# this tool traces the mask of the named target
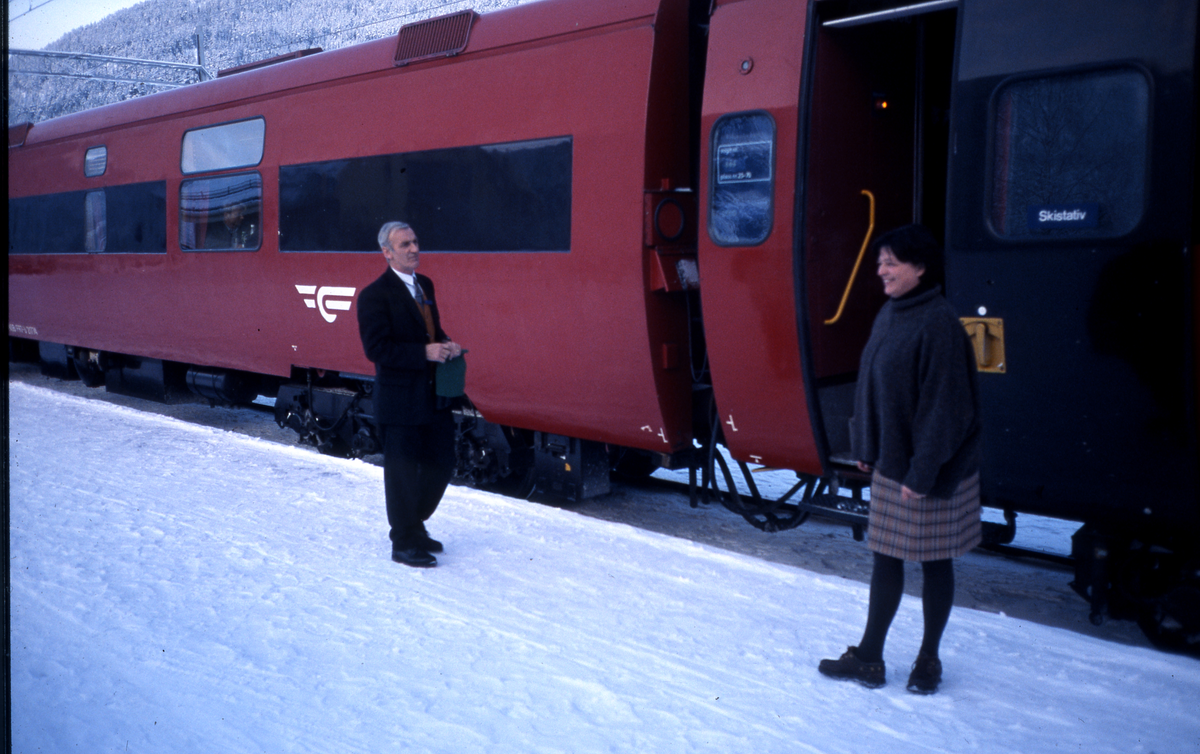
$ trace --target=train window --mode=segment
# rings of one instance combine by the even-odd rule
[[[9,199],[9,253],[16,254],[82,253],[86,250],[85,227],[86,191],[76,191]]]
[[[166,253],[166,185],[163,181],[106,187],[104,209],[106,214],[105,233],[107,240],[103,250],[112,253]]]
[[[287,252],[378,252],[375,235],[386,220],[400,218],[417,228],[423,252],[569,252],[571,239],[572,137],[564,136],[533,140],[382,155],[280,167],[280,250]]]
[[[261,162],[264,148],[265,122],[262,117],[248,120],[191,130],[184,134],[181,153],[181,170],[185,174],[254,166]]]
[[[1134,69],[1111,69],[1012,81],[998,88],[993,105],[993,157],[990,216],[993,230],[1001,237],[1017,239],[1112,237],[1128,234],[1141,221],[1144,209],[1148,153],[1150,98],[1148,78]]]
[[[770,233],[773,220],[773,174],[776,128],[772,117],[763,111],[726,115],[718,120],[712,129],[710,191],[708,229],[714,243],[727,246],[748,246],[763,243]]]
[[[88,149],[85,154],[84,169],[85,176],[92,177],[103,175],[106,170],[107,162],[107,150],[105,146],[96,146]]]
[[[75,191],[9,200],[9,253],[30,254],[103,252],[114,253],[166,253],[166,183],[159,181],[108,187],[87,191]]]
[[[105,192],[101,190],[87,192],[85,199],[85,249],[89,252],[103,252],[106,247],[107,238],[106,223],[107,218],[106,209]]]
[[[244,173],[184,181],[180,190],[180,247],[185,250],[257,250],[261,242],[261,220],[262,182],[259,173]]]

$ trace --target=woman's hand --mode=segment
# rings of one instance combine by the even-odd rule
[[[905,502],[910,502],[923,499],[925,495],[916,493],[906,486],[902,485],[901,496],[901,500]]]

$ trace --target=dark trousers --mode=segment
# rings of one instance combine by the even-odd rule
[[[437,411],[431,423],[418,425],[383,425],[385,498],[391,538],[394,548],[399,549],[412,545],[414,537],[424,532],[424,523],[435,511],[454,472],[455,460],[454,440],[455,426],[451,411]]]

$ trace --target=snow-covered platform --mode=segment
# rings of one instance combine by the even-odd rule
[[[826,679],[814,670],[820,658],[839,655],[860,633],[868,594],[864,585],[564,511],[453,487],[429,528],[447,547],[436,570],[414,570],[389,561],[380,468],[10,382],[10,428],[13,748],[15,752],[634,752],[1043,752],[1180,752],[1200,750],[1200,662],[962,608],[955,610],[942,647],[947,676],[938,695],[918,698],[903,689],[920,637],[920,601],[905,598],[886,649],[891,683],[876,692]]]

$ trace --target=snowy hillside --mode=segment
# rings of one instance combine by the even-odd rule
[[[329,50],[393,35],[402,24],[473,7],[480,14],[529,0],[293,0],[284,4],[276,0],[148,0],[74,31],[48,46],[47,50],[79,52],[125,58],[197,64],[196,36],[200,39],[204,67],[212,76],[219,70],[297,50],[318,47]],[[9,72],[9,123],[34,122],[163,90],[161,86],[46,76]],[[47,59],[20,57],[9,67],[27,70],[90,73],[110,78],[137,78],[184,83],[196,81],[194,74],[108,64],[51,61]]]

